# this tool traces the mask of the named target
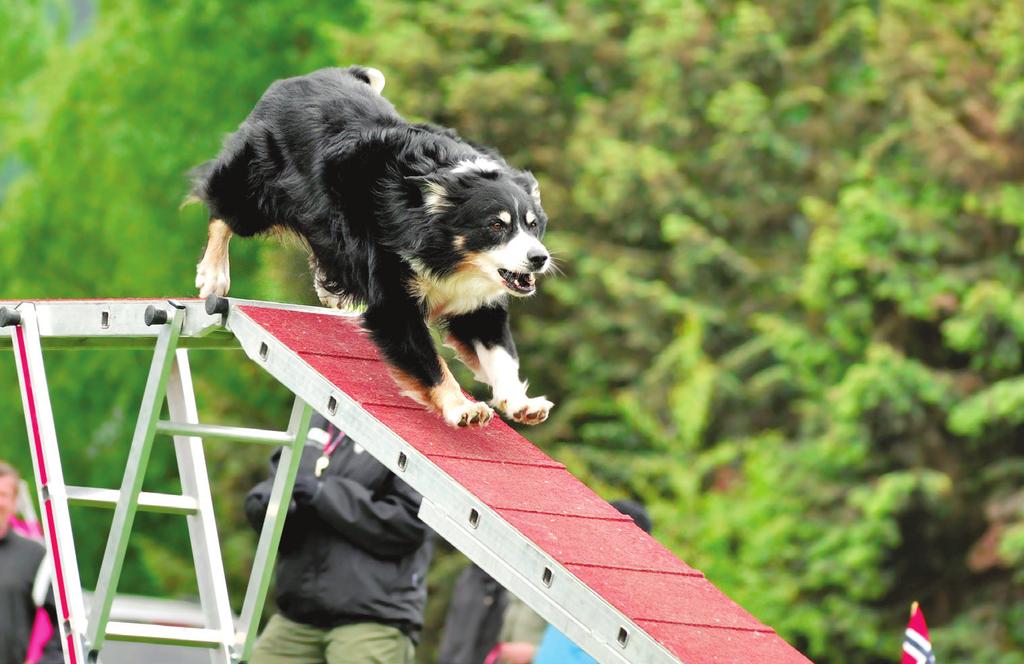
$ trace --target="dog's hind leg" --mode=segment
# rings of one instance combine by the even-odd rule
[[[208,227],[208,242],[202,259],[197,266],[195,285],[199,290],[199,297],[204,298],[211,294],[222,296],[226,295],[230,286],[230,279],[228,245],[233,233],[230,227],[221,219],[211,218]]]

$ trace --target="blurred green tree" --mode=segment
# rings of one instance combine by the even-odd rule
[[[469,0],[416,3],[183,2],[170,6],[138,0],[101,5],[92,32],[73,44],[64,42],[67,20],[42,1],[5,10],[0,65],[0,164],[12,183],[0,195],[0,297],[125,296],[188,293],[204,221],[199,210],[177,211],[187,167],[211,155],[272,79],[332,64],[367,63],[386,72],[386,94],[406,116],[450,125],[537,173],[552,222],[549,240],[566,274],[543,283],[541,297],[513,305],[525,376],[559,403],[549,424],[525,431],[608,498],[631,494],[651,506],[657,537],[818,662],[882,662],[897,657],[908,604],[918,598],[927,611],[941,660],[1024,662],[1024,298],[1024,6],[995,0],[778,2],[663,0],[533,3]],[[108,483],[118,476],[142,378],[137,357],[55,353],[50,377],[71,450]],[[199,388],[209,414],[283,421],[287,397],[235,358],[217,356],[204,363]],[[311,295],[300,252],[251,241],[233,248],[235,294],[308,301]],[[239,495],[260,470],[258,459],[214,449],[225,471],[220,503],[229,568],[245,570],[252,542],[237,516]],[[180,537],[146,541],[131,582],[167,592],[184,592]],[[4,431],[22,431],[13,379],[0,390]],[[438,590],[457,572],[457,559],[444,554],[431,583]],[[432,602],[428,625],[440,625],[444,603]],[[429,662],[434,641],[428,638],[419,656]]]

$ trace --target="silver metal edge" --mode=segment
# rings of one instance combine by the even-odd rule
[[[55,588],[54,598],[58,614],[58,630],[65,664],[75,661],[84,662],[83,634],[86,626],[86,616],[75,546],[67,502],[64,498],[65,487],[59,447],[52,410],[35,310],[31,303],[18,307],[22,317],[22,328],[24,336],[24,353],[28,366],[23,366],[18,344],[13,344],[34,471],[37,495],[42,513],[44,536],[55,573],[55,585],[63,578],[64,596]],[[41,450],[43,458],[39,459],[32,439],[33,431],[29,403],[30,397],[34,403]],[[47,522],[50,518],[46,509],[48,502],[52,512],[52,532]],[[41,481],[40,464],[46,468],[46,484]],[[25,381],[27,375],[31,378],[31,395]],[[55,550],[59,554],[60,566],[54,557]],[[73,652],[67,649],[69,635]]]
[[[289,444],[292,440],[286,432],[242,427],[192,423],[162,420],[157,423],[156,429],[159,434],[199,437],[205,440],[214,439],[277,446]]]
[[[233,654],[236,661],[248,662],[251,657],[263,608],[274,571],[274,565],[296,477],[307,437],[313,409],[297,395],[294,401],[288,429],[292,442],[282,448],[264,522],[262,527],[236,632]]]
[[[107,638],[112,641],[122,641],[208,648],[215,648],[220,644],[220,631],[206,628],[184,627],[116,621],[109,621],[107,627]]]
[[[174,309],[173,316],[166,325],[161,326],[153,356],[114,515],[109,532],[86,631],[86,639],[91,658],[102,648],[105,637],[105,631],[127,549],[128,543],[153,442],[156,426],[163,404],[178,338],[185,321],[185,309]]]
[[[212,494],[202,439],[193,435],[174,435],[175,453],[183,496],[194,499],[198,507],[197,513],[187,516],[187,521],[200,601],[206,621],[206,627],[220,635],[218,645],[209,652],[211,664],[230,664],[232,655],[230,647],[234,629],[231,607],[215,515]],[[167,385],[166,399],[169,416],[178,422],[198,426],[198,415],[187,349],[177,349]]]
[[[172,307],[171,300],[163,298],[132,300],[0,300],[0,307],[16,308],[24,302],[36,308],[39,333],[45,348],[152,347],[150,340],[158,335],[161,326],[145,326],[144,314],[147,307],[152,306],[168,310]],[[229,336],[216,334],[223,330],[221,314],[206,314],[204,300],[184,299],[172,301],[186,310],[186,321],[183,327],[179,344],[183,347],[222,347],[234,349],[237,345]],[[349,317],[359,315],[353,312],[320,307],[228,298],[231,306],[253,306],[334,316]],[[11,328],[0,328],[0,348],[11,346]]]
[[[195,499],[185,496],[148,492],[142,491],[139,496],[138,510],[157,513],[174,514],[186,516],[198,512],[198,504]],[[113,509],[116,505],[119,493],[117,489],[108,489],[95,487],[73,486],[67,486],[65,498],[70,505],[91,507],[105,509]]]

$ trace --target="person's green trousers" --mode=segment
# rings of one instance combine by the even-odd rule
[[[414,660],[414,647],[412,641],[397,628],[374,623],[357,623],[329,629],[322,629],[294,622],[276,613],[269,621],[256,644],[250,664],[412,664]]]

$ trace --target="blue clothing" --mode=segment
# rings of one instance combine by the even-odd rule
[[[595,660],[553,626],[548,625],[540,645],[534,657],[533,664],[598,664]]]

